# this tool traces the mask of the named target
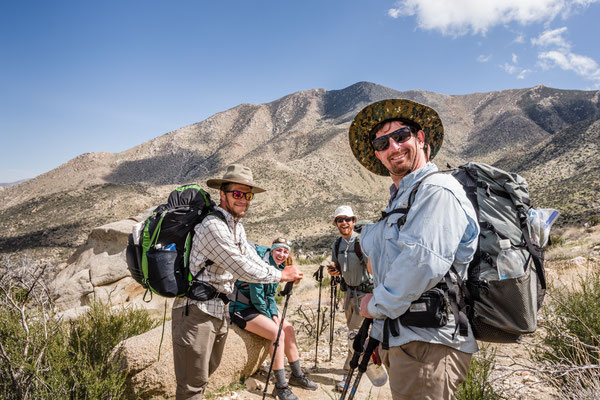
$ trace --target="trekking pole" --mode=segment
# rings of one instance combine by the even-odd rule
[[[316,328],[316,336],[315,359],[315,364],[313,368],[316,369],[318,368],[317,362],[318,352],[318,348],[320,325],[321,300],[322,281],[323,277],[323,272],[324,266],[320,265],[317,271],[313,275],[318,282],[319,286],[318,305],[317,315]]]
[[[369,329],[373,321],[374,320],[365,318],[354,339],[352,346],[354,353],[349,365],[350,368],[345,379],[345,382],[340,399],[340,400],[344,400],[350,386],[350,383],[355,370],[358,366],[360,357],[364,349],[364,344],[369,334]]]
[[[379,341],[370,337],[368,339],[367,346],[362,357],[363,357],[358,367],[358,373],[355,379],[355,381],[351,390],[348,400],[352,400],[354,397],[358,388],[363,373],[367,370],[367,366],[370,360],[372,354],[375,348],[379,345]]]
[[[278,331],[275,342],[273,344],[273,352],[270,365],[267,376],[263,393],[262,399],[264,400],[266,395],[271,372],[272,370],[274,360],[279,343],[279,340],[283,325],[288,304],[289,298],[292,292],[294,282],[287,282],[283,290],[280,291],[279,296],[285,296],[285,301],[279,326]]]
[[[335,276],[331,276],[330,297],[330,329],[329,352],[329,358],[328,362],[332,360],[332,352],[334,337],[335,309],[336,309],[335,304],[336,299],[337,295],[337,283],[339,278]]]

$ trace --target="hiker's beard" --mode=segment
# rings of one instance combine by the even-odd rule
[[[236,220],[245,216],[250,204],[248,201],[231,199],[228,198],[226,202],[227,210]]]
[[[353,229],[353,224],[348,224],[344,226],[339,226],[338,224],[338,229],[341,235],[346,238],[352,235]]]

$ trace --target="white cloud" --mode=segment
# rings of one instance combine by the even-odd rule
[[[504,64],[500,67],[505,70],[508,73],[512,75],[517,74],[515,73],[519,72],[519,68],[517,66],[507,63]]]
[[[600,67],[594,60],[589,57],[569,52],[564,52],[556,50],[551,50],[553,51],[542,52],[538,54],[539,65],[545,70],[556,67],[568,71],[572,71],[581,76],[587,79],[595,81],[597,85],[600,85]]]
[[[513,53],[512,56],[512,62],[513,64],[517,64],[518,62],[518,57],[517,55]]]
[[[575,8],[585,7],[600,0],[455,0],[451,1],[441,0],[400,0],[395,3],[395,7],[388,10],[388,15],[393,18],[398,18],[404,16],[415,16],[419,27],[426,30],[439,30],[443,35],[461,36],[469,33],[478,34],[484,34],[494,26],[514,22],[524,25],[551,21],[559,15],[565,17]]]
[[[525,38],[524,35],[521,34],[519,35],[515,38],[513,42],[516,43],[517,43],[521,44],[525,42]]]
[[[533,38],[531,41],[533,45],[548,47],[551,46],[555,46],[566,49],[570,49],[570,44],[561,36],[567,32],[567,27],[563,27],[557,29],[544,31],[541,35],[536,38]]]
[[[596,87],[600,87],[600,67],[597,62],[588,56],[577,54],[571,51],[572,45],[562,35],[567,32],[567,27],[546,31],[536,38],[531,40],[533,45],[552,49],[538,53],[538,66],[545,70],[553,68],[559,68],[566,71],[571,71],[584,78],[593,81]]]
[[[480,55],[477,57],[477,61],[483,63],[490,61],[492,57],[491,55]]]
[[[522,69],[518,75],[517,74],[517,79],[525,79],[530,72],[531,74],[532,70],[530,69]]]

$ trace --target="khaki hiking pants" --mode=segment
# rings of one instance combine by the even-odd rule
[[[176,394],[176,400],[188,399],[197,400],[202,399],[209,377],[218,367],[224,350],[228,329],[227,319],[221,320],[203,312],[197,306],[190,304],[188,308],[188,315],[185,315],[186,306],[172,309],[172,334],[175,375],[177,383]]]
[[[390,347],[387,351],[379,348],[383,363],[387,368],[393,400],[425,399],[436,400],[451,400],[459,385],[465,380],[469,367],[471,355],[440,344],[436,344],[414,341],[401,346]]]
[[[360,309],[355,305],[360,304],[360,302],[365,295],[358,296],[357,302],[354,298],[348,298],[350,295],[350,290],[347,290],[344,294],[343,305],[344,303],[345,309],[344,309],[348,331],[348,354],[343,367],[346,374],[350,369],[349,364],[354,352],[352,347],[354,339],[364,319],[360,314]]]

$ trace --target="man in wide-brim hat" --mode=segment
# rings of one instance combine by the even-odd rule
[[[361,233],[361,248],[369,260],[374,279],[374,293],[365,295],[360,305],[361,315],[374,320],[371,336],[382,342],[382,360],[388,369],[393,399],[451,399],[454,392],[466,376],[472,353],[477,352],[477,345],[467,320],[460,313],[446,312],[446,301],[441,301],[439,307],[430,307],[422,295],[434,288],[455,287],[457,273],[465,280],[467,268],[475,253],[479,231],[475,212],[462,187],[451,175],[437,173],[437,167],[431,161],[437,154],[443,142],[443,124],[437,112],[428,106],[407,99],[388,99],[371,104],[358,113],[351,125],[349,132],[350,145],[357,160],[372,173],[391,177],[390,200],[381,220],[375,224],[364,226]]]
[[[258,283],[276,283],[282,281],[299,281],[303,275],[296,266],[290,265],[280,271],[263,261],[252,246],[248,243],[241,219],[246,213],[255,193],[260,193],[266,191],[255,184],[250,168],[239,164],[229,165],[222,178],[207,180],[207,186],[219,190],[220,204],[195,227],[190,258],[190,270],[195,279],[212,285],[218,291],[218,296],[204,301],[184,297],[174,300],[172,315],[172,332],[174,365],[177,384],[176,399],[201,399],[210,376],[219,365],[225,344],[228,327],[226,316],[227,295],[232,292],[234,283],[236,279]]]

